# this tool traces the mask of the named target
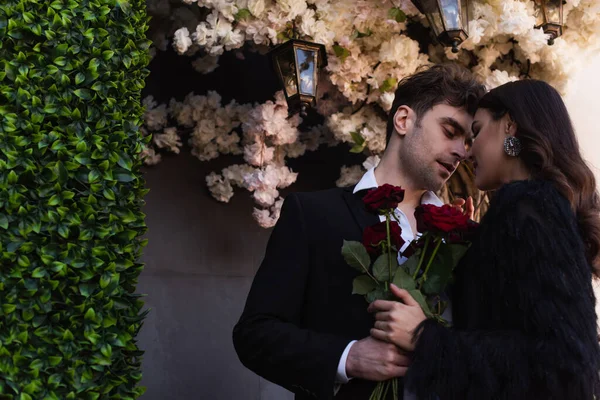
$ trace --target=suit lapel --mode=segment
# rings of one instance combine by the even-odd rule
[[[353,192],[353,187],[343,189],[343,197],[355,221],[358,225],[362,233],[366,227],[368,227],[380,222],[379,216],[368,211],[363,203],[362,198],[366,192],[365,190],[355,194]]]

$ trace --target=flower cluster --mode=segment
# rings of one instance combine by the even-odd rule
[[[181,55],[192,56],[190,62],[199,73],[207,74],[219,67],[219,56],[226,51],[239,51],[246,43],[251,49],[262,51],[293,37],[325,44],[329,63],[320,79],[320,97],[316,111],[324,116],[325,123],[308,134],[298,131],[299,117],[287,118],[287,106],[280,92],[274,101],[243,106],[234,101],[224,106],[216,93],[199,96],[191,94],[182,102],[158,105],[150,98],[146,100],[145,132],[153,134],[152,145],[142,152],[147,164],[160,162],[159,148],[177,153],[182,145],[180,137],[186,129],[193,129],[189,142],[194,155],[203,160],[210,160],[222,154],[242,154],[248,168],[264,170],[268,165],[283,169],[286,158],[298,157],[322,144],[349,143],[353,151],[370,157],[363,166],[343,166],[338,185],[354,184],[385,148],[385,114],[391,107],[396,86],[401,79],[430,64],[452,60],[468,67],[490,89],[510,81],[530,77],[547,81],[564,94],[568,92],[569,77],[600,49],[600,8],[597,0],[574,0],[564,4],[564,33],[551,47],[547,43],[549,37],[536,27],[535,3],[529,0],[472,0],[468,38],[454,55],[448,48],[432,43],[424,50],[412,36],[408,23],[428,26],[427,20],[410,1],[324,0],[184,0],[180,3],[163,0],[148,0],[148,11],[156,23],[148,32],[157,50],[166,50],[170,45]],[[263,226],[270,226],[278,214],[276,185],[260,192],[258,203],[263,208],[254,213]],[[206,179],[212,192],[220,201],[228,201],[232,194],[231,183],[222,173]]]

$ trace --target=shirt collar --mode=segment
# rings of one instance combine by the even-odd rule
[[[366,172],[358,183],[354,188],[353,193],[356,193],[360,191],[365,190],[376,188],[379,186],[376,180],[375,174],[374,172],[376,167],[372,167]],[[435,193],[431,191],[426,191],[423,195],[421,199],[421,204],[429,204],[442,207],[443,203]]]

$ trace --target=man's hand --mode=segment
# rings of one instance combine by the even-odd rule
[[[453,206],[462,212],[466,215],[468,215],[471,220],[473,220],[475,208],[474,207],[473,199],[470,195],[467,199],[467,200],[460,198],[456,198],[452,203]]]
[[[368,337],[353,344],[349,352],[346,362],[346,372],[348,377],[357,378],[374,381],[384,381],[396,377],[405,376],[410,360],[400,349],[398,349],[395,345],[377,340],[371,337]]]

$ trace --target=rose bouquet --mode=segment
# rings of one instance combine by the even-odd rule
[[[469,247],[471,236],[478,225],[455,206],[445,205],[440,207],[433,205],[422,205],[416,208],[415,215],[419,236],[404,249],[405,242],[402,238],[402,232],[396,212],[397,207],[404,197],[404,189],[390,185],[384,185],[368,192],[363,199],[368,210],[379,215],[381,222],[366,228],[363,233],[362,243],[355,241],[343,241],[342,254],[349,265],[361,273],[353,281],[353,294],[364,295],[368,303],[379,299],[397,300],[390,291],[389,287],[392,283],[408,292],[420,305],[427,317],[437,319],[440,323],[448,324],[442,316],[447,306],[445,299],[445,292],[454,269]],[[378,384],[371,396],[371,400],[384,399],[391,388],[395,399],[398,394],[398,383],[397,378]],[[407,261],[400,263],[398,254]]]

